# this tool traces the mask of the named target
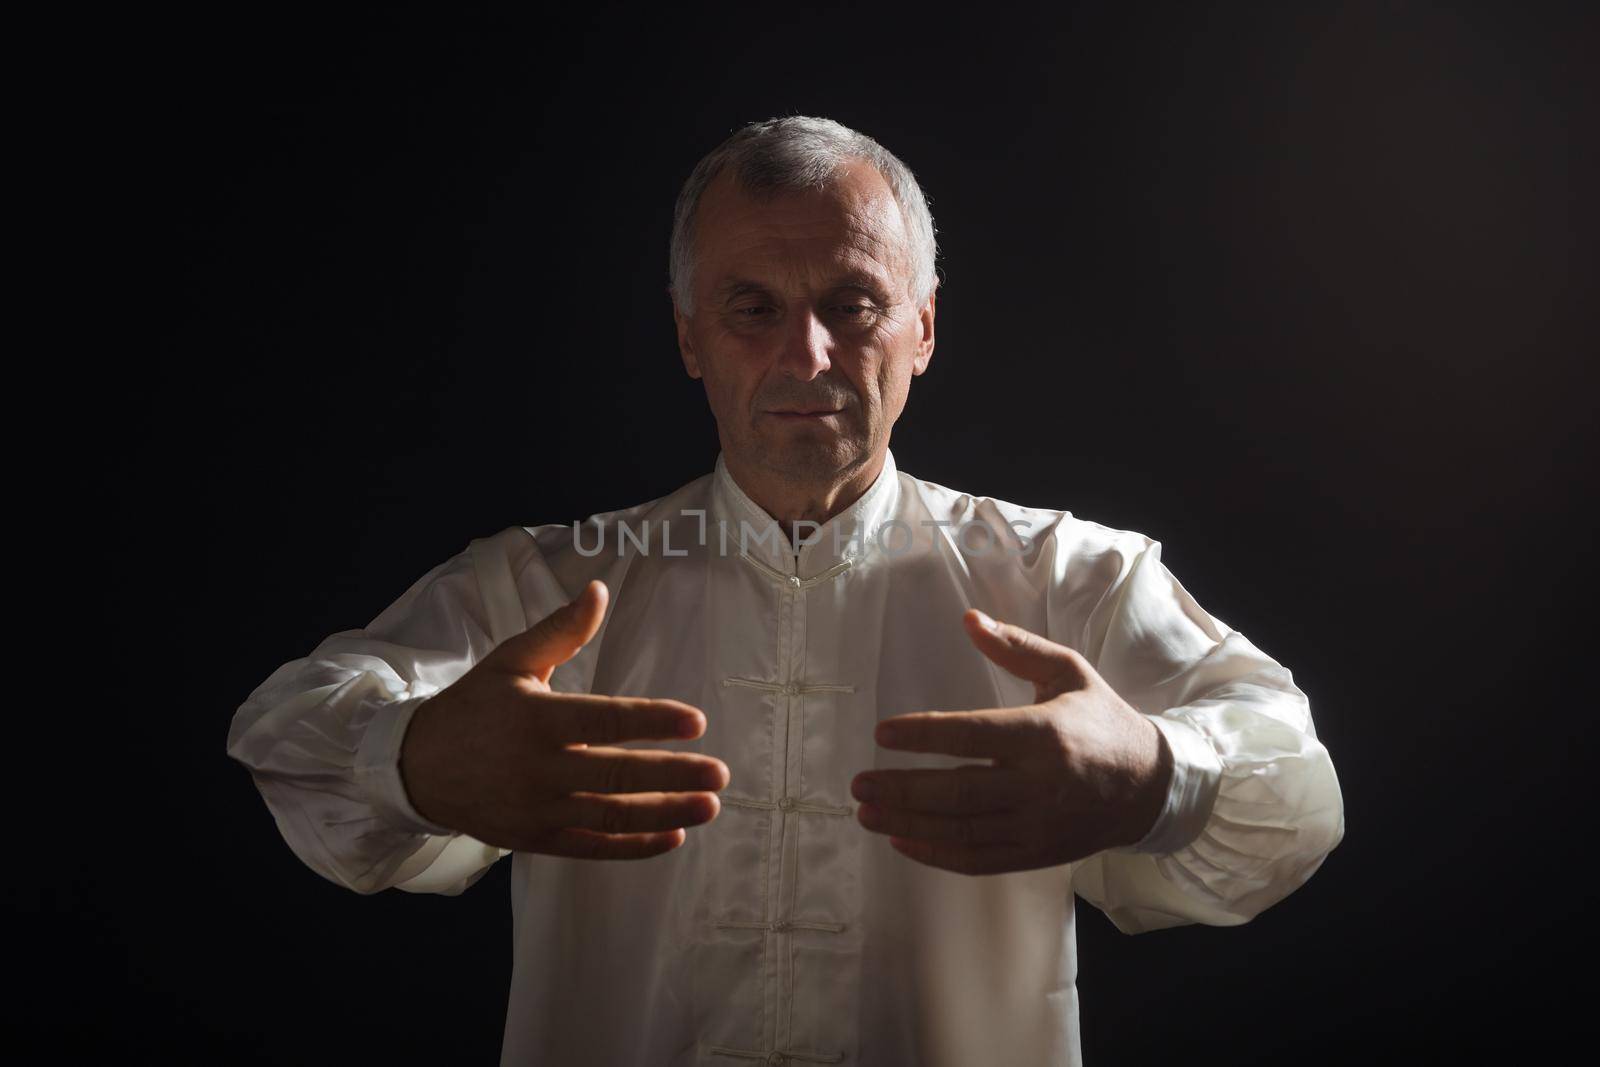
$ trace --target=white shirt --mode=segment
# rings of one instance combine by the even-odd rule
[[[627,742],[628,747],[705,752],[731,769],[720,814],[672,851],[643,861],[595,861],[516,853],[513,861],[514,965],[501,1061],[506,1064],[703,1065],[842,1063],[874,1066],[1080,1063],[1074,892],[1131,934],[1185,923],[1242,924],[1304,884],[1343,836],[1343,804],[1335,771],[1290,672],[1196,603],[1160,561],[1160,542],[1057,512],[975,497],[898,472],[891,453],[878,480],[848,509],[817,530],[798,553],[718,461],[714,472],[659,500],[576,524],[509,528],[432,569],[365,629],[340,632],[273,673],[236,712],[227,751],[249,768],[287,843],[316,872],[355,891],[462,892],[507,853],[420,818],[398,778],[398,750],[412,711],[511,635],[533,624],[599,577],[612,593],[601,632],[550,679],[554,690],[679,699],[705,711],[707,728],[697,740]],[[1123,700],[1155,719],[1175,760],[1165,810],[1142,843],[1047,869],[974,877],[916,863],[857,822],[849,782],[869,767],[955,767],[970,760],[878,748],[874,723],[904,712],[1032,704],[1033,688],[983,658],[960,623],[971,606],[1081,651]]]

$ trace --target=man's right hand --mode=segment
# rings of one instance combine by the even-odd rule
[[[603,582],[591,581],[577,597],[519,635],[505,641],[457,681],[416,708],[403,741],[399,770],[412,805],[424,818],[490,844],[514,850],[585,859],[641,859],[669,851],[687,839],[684,827],[710,822],[721,811],[717,791],[729,784],[730,772],[723,762],[707,755],[610,747],[616,742],[638,739],[688,739],[702,735],[706,724],[703,712],[679,701],[558,693],[547,685],[553,669],[576,654],[598,631],[609,595]]]

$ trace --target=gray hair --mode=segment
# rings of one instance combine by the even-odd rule
[[[700,160],[686,181],[676,200],[670,246],[669,289],[676,306],[685,316],[693,314],[694,220],[703,192],[718,174],[730,166],[741,189],[754,194],[774,194],[786,190],[817,189],[826,186],[843,164],[853,159],[871,163],[888,184],[907,224],[907,243],[914,271],[908,291],[917,307],[921,307],[938,286],[936,230],[927,200],[910,169],[874,139],[827,118],[794,115],[752,123],[742,127]]]

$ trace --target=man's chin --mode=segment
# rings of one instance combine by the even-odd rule
[[[863,455],[861,443],[854,438],[812,427],[806,432],[777,435],[780,439],[767,441],[762,451],[761,461],[763,466],[792,480],[807,483],[830,482],[859,463]]]

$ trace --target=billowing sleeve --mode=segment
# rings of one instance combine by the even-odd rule
[[[1344,836],[1342,795],[1329,752],[1317,739],[1306,694],[1294,685],[1291,673],[1242,635],[1202,609],[1160,560],[1160,542],[1138,535],[1144,545],[1090,618],[1087,640],[1097,672],[1132,706],[1153,717],[1173,755],[1173,772],[1164,809],[1149,834],[1135,845],[1100,852],[1074,866],[1073,889],[1105,913],[1119,930],[1132,934],[1188,923],[1225,926],[1245,923],[1304,884]]]
[[[455,681],[493,647],[492,630],[470,549],[430,570],[365,628],[331,634],[306,656],[278,667],[237,710],[230,725],[227,753],[247,768],[287,844],[302,861],[327,879],[361,894],[371,894],[393,886],[407,891],[457,895],[475,882],[507,852],[423,819],[411,805],[399,775],[400,744],[417,705]]]

